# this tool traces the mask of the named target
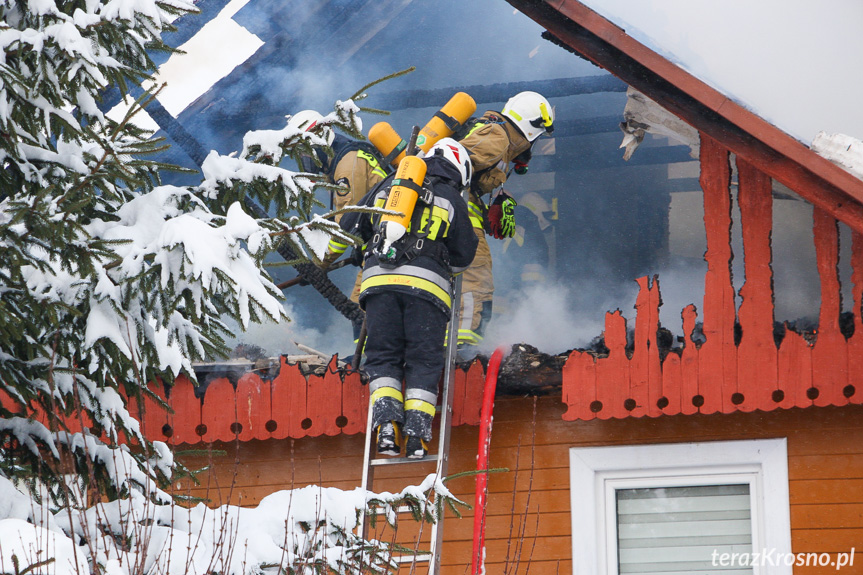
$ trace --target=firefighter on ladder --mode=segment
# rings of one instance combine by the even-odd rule
[[[452,304],[452,277],[471,264],[478,244],[461,191],[469,185],[473,166],[464,147],[451,138],[444,138],[434,145],[423,158],[409,157],[404,159],[425,164],[425,178],[420,177],[421,186],[412,185],[426,199],[418,201],[404,227],[404,235],[393,243],[388,243],[380,213],[349,212],[340,221],[341,228],[366,243],[359,301],[366,313],[367,336],[364,368],[369,378],[374,429],[377,435],[377,452],[388,455],[399,455],[403,437],[407,458],[422,458],[427,454],[437,399],[439,381],[445,366],[445,335]],[[395,186],[408,185],[401,176],[401,163],[396,178],[386,181],[362,200],[359,205],[383,207]],[[329,246],[330,253],[343,253],[347,246],[333,240]]]
[[[515,200],[502,189],[493,194],[507,180],[510,170],[522,175],[526,173],[533,143],[543,134],[551,134],[554,120],[553,111],[548,101],[536,92],[526,91],[517,94],[507,101],[501,112],[488,111],[472,125],[460,142],[470,154],[474,170],[469,201],[470,218],[479,243],[475,260],[463,275],[461,324],[458,333],[459,347],[479,344],[492,313],[492,300],[494,291],[491,254],[485,237],[486,232],[498,239],[513,237],[515,230]],[[481,198],[488,194],[492,204],[487,207]]]

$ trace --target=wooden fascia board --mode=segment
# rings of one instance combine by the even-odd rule
[[[577,0],[506,0],[514,7],[544,27],[560,41],[640,91],[700,131],[709,135],[736,154],[749,160],[770,176],[796,192],[809,202],[823,209],[858,232],[863,233],[863,181],[823,158],[791,137],[629,36],[624,31]]]

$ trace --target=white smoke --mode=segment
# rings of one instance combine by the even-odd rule
[[[337,313],[322,313],[320,317],[321,321],[305,321],[301,324],[296,321],[268,322],[260,324],[252,324],[245,332],[236,325],[233,338],[228,344],[231,350],[240,344],[259,346],[267,357],[296,354],[304,355],[307,353],[294,344],[298,343],[328,355],[338,354],[341,359],[354,353],[354,346],[351,324],[346,320],[340,318]],[[286,303],[285,307],[289,317],[298,317],[297,312],[291,304]]]
[[[548,283],[527,288],[516,295],[518,303],[510,313],[495,315],[486,332],[481,351],[490,352],[500,346],[508,347],[517,343],[526,343],[545,353],[555,354],[578,348],[588,347],[592,340],[604,331],[605,310],[616,310],[627,296],[605,298],[597,302],[595,292],[588,297],[581,296],[577,287],[570,287],[561,283]],[[634,302],[634,290],[631,291],[629,308]]]

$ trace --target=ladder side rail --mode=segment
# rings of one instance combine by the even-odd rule
[[[371,488],[373,480],[374,468],[371,462],[372,452],[371,448],[373,432],[372,428],[373,414],[371,403],[370,403],[368,411],[367,423],[365,433],[365,442],[363,464],[363,470],[361,480],[361,487],[366,494]],[[365,513],[363,513],[360,520],[361,521],[358,532],[364,539],[367,537],[368,523]]]
[[[361,482],[361,487],[365,497],[371,489],[373,480],[374,469],[371,463],[372,423],[373,422],[371,405],[370,403],[368,412],[367,423],[365,433],[365,441],[363,467]],[[364,505],[364,509],[360,516],[357,533],[364,541],[368,540],[369,521],[366,515],[366,510]],[[365,562],[365,551],[362,552],[360,563],[361,569]]]
[[[452,408],[454,397],[454,383],[458,337],[458,328],[460,324],[461,312],[460,308],[462,276],[458,275],[454,280],[453,302],[447,340],[447,362],[444,374],[442,394],[443,398],[440,422],[436,476],[440,480],[447,476],[451,433]],[[439,574],[443,539],[443,529],[445,508],[441,506],[441,516],[437,518],[431,536],[431,552],[433,557],[429,567],[429,575],[435,575]]]

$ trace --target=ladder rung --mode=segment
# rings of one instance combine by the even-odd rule
[[[380,466],[400,464],[417,464],[429,462],[435,462],[439,459],[437,454],[429,454],[421,459],[415,459],[404,457],[380,458],[370,460],[370,465],[375,466]]]

